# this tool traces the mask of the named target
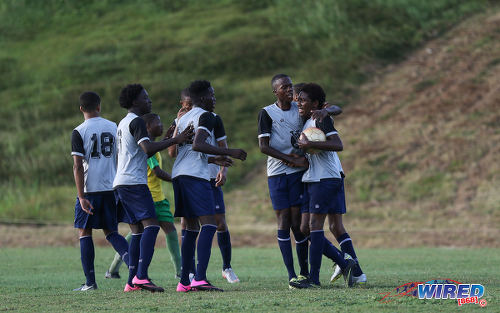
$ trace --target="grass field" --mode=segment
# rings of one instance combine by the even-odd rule
[[[178,294],[174,292],[176,284],[166,249],[157,249],[151,268],[150,275],[160,285],[167,287],[164,294],[150,294],[143,291],[125,295],[122,291],[125,280],[104,280],[103,275],[112,256],[111,248],[96,248],[96,273],[99,290],[85,293],[72,292],[83,280],[79,257],[79,249],[75,247],[53,248],[43,247],[27,249],[6,248],[0,251],[0,311],[49,311],[53,312],[68,311],[101,311],[154,312],[172,311],[185,312],[189,310],[199,311],[236,312],[261,311],[288,312],[447,312],[457,311],[500,312],[500,273],[497,268],[500,263],[500,249],[448,249],[426,248],[404,249],[363,249],[358,253],[370,281],[366,288],[345,289],[339,281],[333,287],[328,283],[331,267],[331,261],[324,259],[321,277],[323,288],[319,290],[288,290],[286,283],[286,274],[278,248],[238,248],[233,251],[233,267],[243,282],[236,285],[229,285],[220,278],[220,256],[218,249],[214,248],[208,278],[216,285],[226,289],[225,293],[202,293]],[[380,303],[382,295],[401,285],[411,281],[423,281],[448,278],[464,283],[479,283],[485,286],[485,298],[488,303],[486,309],[474,304],[468,304],[458,308],[455,300],[421,300],[405,296],[388,303]]]

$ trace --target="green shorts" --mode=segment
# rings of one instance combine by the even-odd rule
[[[163,222],[168,222],[173,223],[174,219],[172,214],[170,210],[170,205],[168,200],[166,199],[159,201],[154,203],[156,214],[158,221]]]

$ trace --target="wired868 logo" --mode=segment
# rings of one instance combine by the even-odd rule
[[[430,280],[426,282],[411,282],[398,287],[386,294],[384,296],[380,301],[385,303],[390,302],[397,298],[405,296],[416,297],[422,300],[429,299],[440,299],[444,300],[449,299],[457,300],[458,307],[467,304],[477,304],[482,307],[487,306],[487,301],[484,299],[479,299],[484,296],[485,289],[483,285],[479,284],[465,284],[449,279],[444,280]]]

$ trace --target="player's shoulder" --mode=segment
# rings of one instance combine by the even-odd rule
[[[274,110],[276,110],[278,108],[276,104],[276,103],[277,102],[273,103],[262,108],[261,112],[264,111],[268,112]]]

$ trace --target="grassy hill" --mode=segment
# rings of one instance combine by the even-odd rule
[[[500,86],[500,11],[496,9],[469,19],[451,30],[441,37],[431,41],[400,63],[386,67],[376,74],[370,83],[363,85],[358,96],[335,121],[343,140],[344,150],[340,155],[346,174],[348,206],[347,224],[363,246],[418,246],[427,245],[472,246],[477,245],[498,247],[500,216]],[[261,233],[264,228],[270,237],[274,228],[263,225],[275,223],[269,207],[269,200],[261,196],[267,192],[263,167],[250,180],[246,187],[232,193],[229,206],[238,212],[230,216],[236,223],[243,223],[244,212],[251,210],[259,213],[253,218]],[[248,226],[241,235],[251,230]]]
[[[270,77],[277,72],[287,72],[297,81],[315,81],[326,87],[329,99],[339,99],[349,105],[339,124],[345,134],[346,148],[343,159],[350,171],[350,197],[363,211],[354,210],[359,221],[381,216],[370,208],[384,206],[393,197],[414,209],[403,210],[417,215],[422,198],[432,189],[431,195],[441,194],[440,188],[446,188],[441,203],[448,204],[457,193],[458,185],[452,172],[468,169],[466,159],[448,168],[423,162],[417,149],[401,150],[397,160],[385,149],[372,151],[374,143],[367,133],[377,130],[380,136],[389,129],[377,129],[381,125],[407,126],[398,114],[401,110],[420,105],[420,96],[438,87],[444,78],[436,69],[431,76],[413,78],[406,86],[414,86],[402,101],[383,100],[382,91],[373,87],[374,99],[367,90],[359,94],[359,87],[368,81],[377,82],[379,73],[395,62],[405,62],[406,56],[427,41],[438,37],[467,16],[491,9],[488,1],[429,0],[421,1],[404,0],[300,1],[296,0],[270,1],[159,1],[51,1],[7,0],[0,4],[0,166],[0,217],[12,219],[71,220],[74,195],[70,155],[70,132],[82,119],[77,106],[78,95],[85,90],[95,90],[103,96],[103,117],[118,121],[125,113],[116,102],[119,91],[126,83],[140,82],[147,88],[153,101],[153,108],[167,122],[175,116],[180,91],[192,80],[202,78],[212,80],[218,101],[216,110],[224,118],[230,145],[242,147],[249,151],[248,161],[230,170],[230,185],[235,199],[255,188],[266,188],[261,176],[248,187],[243,177],[260,175],[251,170],[261,167],[264,158],[258,151],[256,135],[256,116],[260,108],[274,101],[269,84]],[[494,177],[475,177],[474,187],[489,195],[488,185]],[[263,207],[250,213],[270,221],[269,203],[263,202]],[[430,149],[431,155],[442,156],[443,147],[421,142],[421,150]],[[414,131],[395,133],[402,142],[412,142]],[[437,114],[429,114],[428,120],[414,120],[427,123],[421,131],[430,131]],[[478,130],[469,139],[490,146]],[[488,118],[472,111],[465,120]],[[488,51],[493,41],[485,41],[478,49]],[[445,172],[435,177],[430,175],[439,169]],[[490,72],[486,71],[479,79],[487,79]],[[386,141],[375,148],[388,148]],[[406,187],[396,190],[397,185]]]

